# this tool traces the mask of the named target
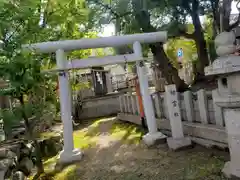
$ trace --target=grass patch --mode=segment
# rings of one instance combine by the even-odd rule
[[[222,169],[224,165],[224,161],[223,161],[216,157],[214,157],[207,159],[205,159],[204,163],[203,160],[201,158],[197,157],[196,158],[195,160],[191,162],[190,166],[184,169],[184,179],[190,180],[193,179],[215,179],[217,178],[224,179],[223,174],[222,176],[221,169]]]
[[[56,174],[54,177],[54,179],[59,180],[72,180],[76,179],[75,176],[76,178],[75,174],[77,167],[77,165],[73,164],[75,165],[71,165],[61,171],[61,173]]]
[[[53,173],[52,172],[59,156],[56,156],[45,160],[44,163],[46,174],[42,180],[74,180],[79,179],[83,176],[84,172],[96,174],[97,179],[115,179],[115,177],[125,179],[150,179],[161,179],[166,176],[166,179],[172,179],[187,180],[222,180],[226,179],[221,175],[221,170],[224,164],[224,160],[219,157],[221,156],[213,156],[210,150],[195,148],[186,153],[186,151],[180,152],[175,152],[159,149],[159,152],[149,149],[149,153],[153,153],[152,157],[147,157],[147,159],[142,158],[141,155],[137,155],[142,149],[136,150],[136,159],[134,161],[138,169],[133,172],[128,169],[122,174],[114,174],[109,168],[103,169],[97,167],[93,170],[80,168],[80,164],[75,164],[65,167],[63,170]],[[145,131],[137,126],[127,123],[116,121],[112,118],[102,118],[96,120],[86,127],[82,127],[74,131],[73,136],[75,148],[79,148],[85,150],[96,147],[103,141],[110,139],[114,141],[119,142],[122,144],[139,144]],[[147,171],[149,167],[160,174],[155,176]],[[51,133],[44,134],[43,137],[53,135]],[[113,146],[107,144],[106,148],[112,148]],[[108,155],[111,157],[111,152],[107,150]],[[49,172],[53,176],[46,176]],[[128,160],[123,160],[128,164],[129,164]],[[102,166],[102,161],[100,161],[100,166]],[[161,159],[157,159],[160,157],[161,155]],[[159,164],[163,164],[160,167]],[[106,172],[101,172],[106,170]]]
[[[115,122],[112,124],[108,122],[113,120],[112,119],[114,118],[103,118],[105,119],[100,119],[95,121],[89,126],[88,127],[81,130],[78,130],[74,132],[74,142],[75,148],[87,149],[87,148],[95,146],[99,138],[99,136],[105,133],[108,133],[108,136],[116,140],[122,140],[124,144],[125,143],[129,144],[130,143],[139,144],[142,136],[144,132],[134,125],[126,123],[119,122]],[[110,124],[110,126],[111,127],[102,127],[105,126],[109,126],[108,124]]]
[[[73,134],[74,146],[75,148],[79,148],[80,149],[85,150],[92,147],[95,147],[98,141],[100,136],[105,133],[108,133],[108,136],[116,140],[121,140],[123,144],[131,144],[129,143],[139,144],[142,136],[143,135],[143,131],[142,131],[134,125],[126,123],[118,122],[114,121],[113,123],[114,118],[102,118],[96,120],[91,124],[88,126],[84,128],[79,130],[75,130]],[[72,165],[67,167],[62,171],[60,173],[56,173],[54,176],[48,179],[54,179],[58,180],[65,179],[73,179],[76,167],[76,165]],[[58,155],[48,159],[44,161],[44,166],[46,174],[51,173],[51,171],[53,171],[55,165],[58,159]],[[44,138],[48,138],[55,135],[55,133],[53,132],[45,132],[47,133],[42,133],[40,137],[44,139]],[[42,179],[46,178],[46,176],[41,178]]]
[[[119,122],[114,124],[110,131],[112,137],[119,140],[122,140],[124,144],[139,144],[144,133],[140,128],[134,125],[126,123]]]

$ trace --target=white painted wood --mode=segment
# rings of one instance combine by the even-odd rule
[[[128,95],[125,95],[125,99],[126,107],[126,113],[130,112],[129,111],[128,97]]]
[[[125,104],[124,99],[124,95],[121,96],[122,106],[122,112],[125,113],[125,105],[124,102]]]
[[[208,124],[208,118],[207,103],[207,97],[205,92],[206,91],[202,89],[197,92],[198,102],[199,109],[201,121],[204,124]]]
[[[120,112],[123,113],[123,101],[122,103],[123,96],[119,96],[119,100],[120,108]]]
[[[130,113],[132,112],[131,101],[129,93],[127,96],[127,108],[128,108],[127,112]]]
[[[59,49],[62,49],[66,51],[71,51],[81,49],[101,48],[108,47],[114,47],[127,45],[132,44],[135,42],[146,43],[161,42],[165,42],[167,39],[167,34],[166,30],[161,32],[145,33],[128,35],[118,36],[105,37],[92,39],[83,38],[78,40],[72,40],[54,41],[38,43],[33,44],[29,45],[28,44],[21,46],[25,49],[28,49],[33,50],[40,53],[46,53],[55,52]]]
[[[184,137],[183,130],[181,115],[179,105],[178,94],[177,96],[176,86],[174,85],[168,85],[166,86],[165,86],[166,102],[168,107],[168,111],[171,128],[172,136],[175,139],[180,139]]]
[[[125,101],[126,113],[130,112],[129,111],[128,97],[128,95],[125,95]]]
[[[194,111],[193,106],[192,93],[191,91],[187,91],[185,92],[184,93],[184,101],[186,113],[187,119],[187,121],[192,122],[193,122],[194,118]]]
[[[132,114],[135,115],[137,110],[136,111],[137,107],[136,109],[136,103],[134,95],[131,95],[131,99],[132,109]]]
[[[224,123],[223,112],[222,108],[215,103],[214,100],[217,95],[217,90],[213,90],[212,93],[213,101],[214,113],[216,124],[216,125],[223,126],[224,126]]]
[[[151,97],[149,92],[148,79],[145,65],[144,65],[143,61],[141,62],[138,61],[136,62],[137,66],[137,72],[140,84],[141,95],[142,95],[143,100],[144,110],[148,127],[149,133],[150,134],[155,134],[158,132],[157,127],[153,106]],[[144,57],[142,55],[142,48],[140,43],[138,42],[137,42],[133,44],[134,53],[140,57]]]
[[[127,95],[125,93],[124,98],[124,105],[125,113],[128,113],[128,108],[127,99]]]
[[[127,112],[127,104],[126,95],[123,95],[123,102],[124,108],[123,109],[126,114]]]
[[[71,113],[72,112],[71,105],[71,99],[70,86],[68,78],[68,73],[64,72],[60,73],[59,73],[58,79],[59,83],[60,105],[61,113],[61,118],[64,128],[63,132],[64,146],[63,150],[66,155],[68,154],[72,154],[73,148],[74,148],[73,143],[73,135],[72,137],[73,131],[72,123],[71,118],[72,120]],[[57,66],[60,68],[64,68],[66,65],[67,61],[65,52],[62,50],[57,50],[56,54]]]

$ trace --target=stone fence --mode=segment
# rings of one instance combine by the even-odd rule
[[[213,96],[215,96],[216,91],[210,91],[200,90],[197,92],[193,92],[187,91],[183,93],[178,93],[178,98],[176,103],[178,103],[180,108],[180,114],[183,124],[184,134],[190,136],[192,140],[198,143],[206,146],[210,146],[227,147],[227,135],[225,131],[225,124],[223,116],[223,109],[216,105],[213,101]],[[154,93],[151,95],[155,111],[155,115],[157,119],[158,128],[167,132],[171,131],[171,128],[169,118],[169,114],[172,111],[169,107],[169,110],[167,104],[166,92],[161,93]],[[136,95],[128,95],[126,94],[119,97],[120,107],[120,112],[118,116],[119,119],[132,122],[137,124],[141,124],[138,102]]]

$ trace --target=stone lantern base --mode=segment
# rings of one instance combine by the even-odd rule
[[[224,109],[224,121],[225,119],[227,137],[230,155],[230,162],[227,162],[224,167],[223,172],[228,178],[236,179],[240,179],[240,57],[233,54],[238,50],[234,43],[236,39],[234,32],[223,32],[217,36],[215,40],[216,50],[217,53],[220,57],[214,61],[211,65],[205,68],[205,75],[218,75],[218,88],[216,92],[216,95],[213,100],[215,104]]]
[[[226,162],[223,169],[222,170],[223,174],[228,178],[234,180],[240,180],[240,175],[239,171],[237,172],[238,174],[234,174],[233,170],[232,172],[231,162],[229,161],[230,162]],[[236,173],[236,171],[234,172]]]

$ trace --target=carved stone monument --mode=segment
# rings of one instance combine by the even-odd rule
[[[236,39],[234,32],[223,32],[215,38],[216,51],[219,56],[211,65],[205,68],[205,75],[217,75],[218,79],[218,88],[215,95],[213,100],[215,104],[223,108],[224,110],[224,118],[226,126],[226,131],[228,138],[228,142],[231,160],[225,164],[223,172],[226,176],[235,178],[240,178],[240,124],[240,57],[234,54],[238,49],[234,43]]]
[[[185,137],[183,132],[183,128],[180,110],[179,105],[178,95],[177,93],[176,86],[174,85],[167,85],[166,87],[165,85],[166,98],[167,106],[169,117],[172,135],[172,137],[167,138],[167,142],[170,149],[175,150],[177,150],[191,146],[191,140],[189,137]]]

